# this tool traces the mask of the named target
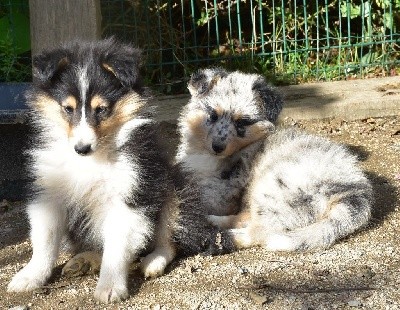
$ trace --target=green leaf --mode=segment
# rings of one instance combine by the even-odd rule
[[[383,21],[386,28],[391,29],[392,29],[393,25],[393,15],[388,12],[387,11],[384,15]]]
[[[360,6],[361,5],[356,5],[351,3],[347,3],[344,1],[342,1],[340,7],[340,9],[342,17],[350,17],[350,19],[356,18],[356,17],[360,16],[360,11],[361,13]]]
[[[376,58],[377,53],[375,52],[370,51],[361,58],[361,63],[364,64],[369,64],[373,62]]]

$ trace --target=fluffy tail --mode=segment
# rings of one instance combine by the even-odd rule
[[[315,215],[315,219],[312,223],[306,222],[302,225],[297,223],[298,226],[284,231],[280,230],[271,230],[271,214],[263,214],[269,217],[268,221],[264,222],[262,218],[255,219],[251,219],[245,227],[241,228],[236,228],[227,230],[236,247],[240,248],[244,248],[258,245],[272,251],[304,251],[319,248],[326,248],[332,245],[336,241],[354,232],[354,231],[367,224],[371,214],[372,189],[367,182],[364,188],[341,194],[339,198],[338,195],[332,195],[329,203],[324,207],[325,211],[321,214]],[[284,220],[281,216],[280,220]]]
[[[301,251],[310,250],[318,248],[326,248],[330,246],[336,241],[352,233],[368,223],[371,213],[371,209],[372,191],[369,189],[361,193],[357,192],[349,193],[340,199],[339,201],[333,202],[328,206],[328,210],[318,218],[316,222],[309,225],[284,232],[270,234],[265,237],[264,245],[267,249],[275,251]]]

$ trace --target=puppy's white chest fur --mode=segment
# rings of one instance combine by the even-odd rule
[[[37,181],[39,186],[46,189],[48,195],[55,196],[59,199],[70,204],[79,203],[88,205],[109,203],[115,197],[123,198],[128,196],[134,186],[137,182],[138,170],[135,164],[125,156],[121,154],[114,159],[101,158],[94,156],[83,156],[76,154],[70,146],[62,143],[52,144],[48,149],[35,151]]]
[[[191,154],[183,157],[179,160],[183,161],[184,165],[188,168],[192,170],[197,172],[199,177],[210,177],[215,176],[219,177],[220,175],[219,171],[220,167],[219,168],[220,162],[215,157],[208,154]]]

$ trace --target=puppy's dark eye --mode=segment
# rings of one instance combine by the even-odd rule
[[[237,127],[244,127],[252,125],[256,123],[258,121],[250,118],[245,117],[247,118],[241,118],[237,120],[236,119],[236,123],[235,121]]]
[[[246,131],[245,127],[236,127],[237,135],[240,137],[244,137]]]
[[[235,121],[236,131],[237,129],[237,135],[241,137],[244,137],[246,131],[246,127],[251,125],[257,122],[258,121],[247,117],[243,117],[245,118],[241,118]]]
[[[212,109],[210,112],[209,117],[211,121],[212,122],[216,122],[218,119],[218,114],[215,109]]]
[[[64,110],[66,114],[70,115],[74,112],[74,108],[71,106],[63,106],[63,110]]]
[[[99,116],[101,116],[105,115],[108,111],[108,107],[104,106],[99,106],[95,108],[95,114]]]

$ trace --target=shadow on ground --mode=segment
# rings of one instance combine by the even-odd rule
[[[374,198],[375,200],[373,204],[372,210],[371,223],[369,226],[376,226],[381,224],[390,213],[394,212],[396,207],[397,201],[398,189],[393,185],[391,183],[389,179],[374,172],[366,172],[367,178],[370,180],[373,187]],[[367,151],[365,147],[361,146],[357,146],[349,144],[344,144],[350,151],[352,153],[357,156],[358,160],[363,161],[367,161],[370,156],[370,152]]]
[[[371,181],[373,186],[375,202],[373,205],[371,223],[375,226],[380,225],[386,218],[389,214],[395,211],[396,205],[398,203],[397,198],[398,193],[397,192],[398,189],[393,185],[392,185],[388,179],[375,173],[370,172],[366,175]]]
[[[346,270],[315,269],[297,273],[299,276],[294,279],[282,269],[277,275],[270,273],[264,277],[262,276],[254,277],[253,284],[246,288],[250,293],[253,298],[259,296],[263,298],[258,300],[266,307],[277,298],[297,300],[301,304],[307,309],[319,309],[323,305],[335,305],[346,304],[350,301],[354,302],[368,298],[372,292],[380,289],[376,287],[377,278],[382,276],[374,272],[369,266],[354,267],[351,271],[348,266],[343,266]]]

